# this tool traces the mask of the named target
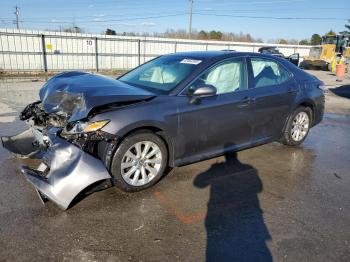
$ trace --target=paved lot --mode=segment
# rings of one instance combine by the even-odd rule
[[[327,261],[350,261],[350,123],[349,76],[340,83],[335,81],[335,77],[327,72],[312,72],[325,82],[328,87],[341,86],[327,93],[327,112],[323,122],[312,130],[304,144],[298,148],[287,147],[274,143],[247,150],[225,157],[221,157],[175,169],[154,187],[144,192],[128,194],[112,188],[92,194],[64,213],[50,202],[44,206],[40,203],[34,190],[19,173],[18,168],[23,160],[16,158],[0,147],[0,261],[202,261],[206,259],[210,261]],[[25,127],[17,118],[18,111],[30,101],[36,99],[37,91],[43,82],[33,82],[26,79],[0,80],[0,136],[20,132]]]

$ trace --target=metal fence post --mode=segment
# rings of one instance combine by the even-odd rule
[[[98,55],[98,39],[99,38],[95,37],[95,58],[96,72],[100,71],[99,70]]]
[[[174,44],[174,53],[178,52],[177,51],[177,41],[175,41]]]
[[[141,63],[141,41],[142,40],[138,39],[138,65],[142,64]]]
[[[48,72],[47,61],[47,56],[46,49],[45,38],[44,34],[41,35],[42,51],[43,61],[43,65],[44,69],[43,67],[45,73]]]

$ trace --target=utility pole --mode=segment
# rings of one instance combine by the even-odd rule
[[[189,38],[191,38],[192,30],[192,18],[193,4],[193,0],[189,0],[189,5],[190,3],[189,10]]]
[[[19,7],[17,6],[15,6],[15,10],[14,14],[16,15],[16,21],[15,21],[17,29],[19,29]]]

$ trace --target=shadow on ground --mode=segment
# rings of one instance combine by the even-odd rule
[[[345,98],[349,98],[350,100],[350,85],[342,85],[344,86],[340,86],[336,88],[329,89],[331,92],[337,95]]]
[[[225,161],[221,163],[215,163],[206,171],[198,175],[193,182],[195,186],[201,188],[210,187],[210,196],[207,213],[205,220],[207,235],[206,260],[209,261],[272,261],[272,256],[265,242],[272,239],[264,222],[263,213],[261,209],[258,197],[258,193],[262,191],[263,187],[257,171],[253,166],[242,163],[238,160],[236,153],[229,153],[225,155]]]

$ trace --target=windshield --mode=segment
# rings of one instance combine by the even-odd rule
[[[312,58],[319,58],[321,54],[322,50],[322,48],[320,47],[312,47],[310,50],[309,56]]]
[[[199,63],[201,63],[201,60],[188,59],[188,58],[176,56],[162,56],[142,65],[119,78],[120,80],[129,84],[142,87],[151,91],[157,91],[161,93],[166,93],[174,88],[190,74]]]
[[[323,39],[323,44],[336,44],[337,42],[337,37],[335,36],[325,36]]]

